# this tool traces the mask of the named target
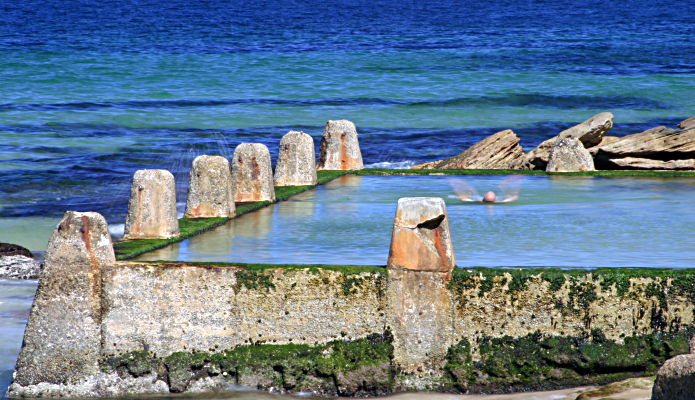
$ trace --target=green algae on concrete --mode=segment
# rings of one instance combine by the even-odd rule
[[[208,352],[175,352],[163,360],[148,352],[132,352],[104,360],[100,366],[104,372],[117,372],[137,377],[155,372],[161,373],[158,378],[167,382],[171,392],[184,392],[204,381],[208,388],[224,387],[228,384],[242,385],[258,389],[284,393],[310,392],[328,396],[372,396],[388,394],[393,390],[395,372],[391,362],[393,354],[392,335],[387,331],[381,334],[374,334],[355,340],[335,340],[322,345],[296,344],[277,345],[256,343],[227,350],[212,349]]]
[[[477,393],[496,393],[541,390],[550,390],[589,385],[599,385],[639,376],[653,375],[667,359],[689,352],[689,341],[695,331],[692,327],[678,332],[658,333],[625,337],[623,344],[606,338],[600,330],[594,329],[589,336],[557,336],[535,332],[519,338],[481,336],[476,339],[480,355],[479,360],[474,361],[471,354],[472,344],[465,338],[449,349],[440,390],[446,392]]]

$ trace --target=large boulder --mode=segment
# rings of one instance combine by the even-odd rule
[[[685,130],[693,128],[695,128],[695,117],[691,117],[681,122],[677,125],[679,129]]]
[[[558,139],[566,138],[570,137],[578,140],[587,148],[595,146],[602,142],[602,139],[605,135],[613,126],[613,114],[606,112],[598,114],[579,124],[561,132],[556,136],[544,141],[535,148],[513,162],[511,166],[512,169],[539,169],[546,170],[548,161],[550,153]]]
[[[683,354],[667,360],[659,370],[655,381],[652,393],[652,400],[691,400],[695,399],[695,354]]]
[[[15,244],[5,243],[0,243],[0,257],[9,256],[16,256],[33,257],[33,254],[27,249],[21,246]]]
[[[333,121],[329,120],[325,127],[320,145],[318,162],[316,170],[359,170],[364,168],[358,141],[358,135],[354,123],[346,120],[341,120]]]
[[[180,236],[176,204],[175,181],[173,175],[167,170],[137,170],[134,175],[124,233],[124,239],[162,239]]]
[[[258,143],[242,143],[235,148],[232,163],[232,177],[236,203],[264,201],[275,201],[275,195],[270,153],[268,149],[265,145]]]
[[[275,186],[291,186],[316,185],[318,182],[316,170],[315,153],[314,142],[312,137],[304,132],[290,131],[281,139],[275,171],[274,178]]]
[[[234,192],[230,167],[228,160],[220,156],[201,155],[194,159],[189,176],[189,187],[184,217],[191,218],[230,217],[235,215],[235,209]]]
[[[439,198],[416,197],[399,199],[395,218],[390,250],[387,265],[390,269],[400,269],[424,271],[450,272],[455,264],[453,249],[444,199]]]
[[[43,384],[67,384],[80,382],[100,371],[101,345],[102,279],[102,270],[116,262],[109,231],[106,221],[100,214],[91,212],[83,213],[68,211],[58,225],[48,244],[45,256],[45,267],[42,271],[36,295],[25,332],[23,343],[17,362],[11,392],[19,386]]]
[[[475,144],[459,155],[440,161],[418,165],[411,169],[509,169],[512,163],[524,155],[523,149],[519,144],[519,139],[512,130],[506,130],[496,133]]]
[[[590,153],[584,147],[579,140],[571,137],[566,137],[558,140],[549,155],[548,163],[546,169],[547,172],[566,172],[595,171],[593,160]]]

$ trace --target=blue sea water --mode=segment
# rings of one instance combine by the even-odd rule
[[[327,119],[349,119],[356,123],[366,165],[401,167],[454,155],[493,132],[511,127],[520,137],[525,150],[600,111],[615,113],[614,136],[634,133],[658,125],[672,126],[695,113],[695,3],[680,1],[498,1],[494,2],[363,0],[291,1],[23,0],[0,0],[0,241],[20,242],[34,250],[43,250],[52,229],[65,210],[98,211],[112,224],[123,223],[132,173],[142,168],[167,168],[176,175],[180,202],[184,201],[190,163],[199,153],[229,156],[240,142],[262,142],[275,156],[281,135],[294,128],[312,134],[317,144]]]

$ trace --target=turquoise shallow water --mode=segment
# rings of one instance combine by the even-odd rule
[[[140,256],[140,260],[216,261],[225,262],[372,265],[386,265],[397,201],[402,197],[442,197],[446,202],[457,265],[461,267],[475,266],[566,267],[639,267],[690,268],[695,264],[695,250],[686,244],[695,220],[695,180],[687,178],[625,178],[518,176],[511,177],[487,176],[468,176],[454,179],[453,186],[463,180],[483,194],[490,190],[502,196],[501,185],[519,187],[519,201],[493,205],[463,202],[454,195],[451,178],[440,176],[384,177],[352,177],[340,178],[318,188],[250,214],[232,220],[224,226],[174,245]]]

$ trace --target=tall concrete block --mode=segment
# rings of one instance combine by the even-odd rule
[[[125,227],[124,239],[167,238],[180,237],[176,205],[175,182],[173,175],[167,170],[137,170],[134,175]]]
[[[453,312],[452,299],[447,287],[455,261],[444,200],[440,198],[401,198],[398,203],[388,262],[389,274],[388,298],[389,308],[388,322],[394,337],[394,362],[402,369],[420,377],[440,375],[440,369],[445,363],[447,350],[453,343]]]
[[[292,186],[315,185],[318,183],[316,171],[314,142],[312,137],[304,132],[290,131],[281,139],[274,176],[275,186]]]
[[[233,217],[235,213],[234,193],[230,166],[226,157],[202,155],[194,159],[189,176],[189,187],[184,217],[191,218]]]
[[[17,361],[13,385],[27,386],[42,383],[67,384],[76,383],[85,377],[96,374],[99,370],[99,359],[101,354],[102,270],[116,262],[109,231],[106,221],[100,214],[91,212],[83,213],[68,211],[60,222],[49,241],[45,256],[45,266],[41,274],[39,284],[25,333],[23,345]]]
[[[235,192],[235,202],[275,201],[275,197],[273,177],[270,154],[268,149],[265,145],[257,143],[242,143],[235,149],[232,162],[232,172],[233,184]]]
[[[330,121],[329,119],[324,130],[320,146],[317,170],[359,170],[364,168],[358,141],[358,137],[355,125],[351,122],[346,120]]]

